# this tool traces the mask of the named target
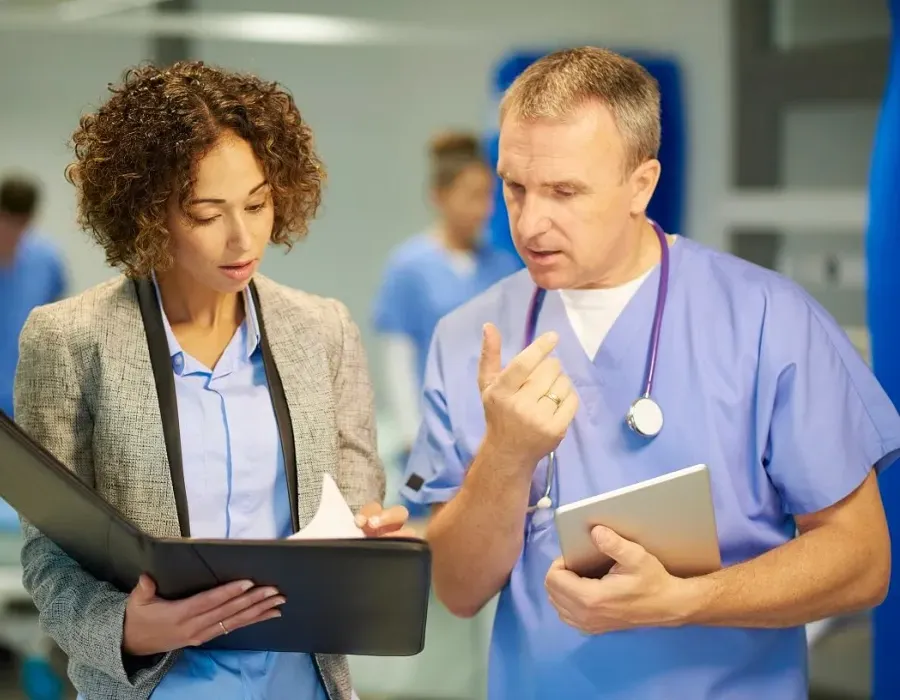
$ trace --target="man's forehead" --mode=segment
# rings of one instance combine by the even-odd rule
[[[613,160],[622,150],[617,132],[610,133],[595,115],[581,113],[577,118],[533,120],[507,119],[501,127],[498,157],[498,172],[502,177],[505,172],[520,174],[529,171],[540,170],[542,177],[567,177],[572,175],[574,170],[582,171],[590,169],[592,163]]]

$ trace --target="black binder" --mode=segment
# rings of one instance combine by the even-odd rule
[[[179,599],[240,578],[277,587],[286,598],[281,617],[242,628],[212,640],[205,648],[387,656],[412,656],[423,650],[430,589],[430,550],[425,542],[406,538],[327,540],[214,540],[151,537],[141,531],[0,411],[0,496],[93,576],[128,593],[143,572],[154,578],[160,597]]]

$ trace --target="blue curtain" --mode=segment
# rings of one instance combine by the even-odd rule
[[[648,208],[648,214],[670,233],[683,233],[686,186],[686,139],[685,112],[681,72],[676,62],[668,58],[635,52],[621,51],[642,64],[659,83],[661,94],[662,142],[659,157],[662,167],[660,182]],[[497,67],[493,81],[494,96],[498,98],[530,64],[548,53],[550,49],[538,52],[516,52],[504,59]],[[495,246],[514,252],[502,190],[497,182],[494,211],[490,224],[490,239]],[[496,167],[499,136],[495,128],[486,135],[486,147],[493,167]]]
[[[889,0],[893,29],[889,75],[874,142],[871,164],[869,190],[869,220],[866,234],[867,304],[873,367],[878,378],[896,406],[900,407],[900,311],[897,304],[900,299],[900,277],[897,272],[900,265],[900,187],[900,38],[897,34],[900,17],[900,0]],[[897,661],[897,652],[900,648],[900,520],[900,464],[896,464],[881,475],[880,484],[892,538],[893,572],[891,589],[885,603],[874,612],[873,677],[873,697],[877,700],[895,700],[900,697],[900,665]]]

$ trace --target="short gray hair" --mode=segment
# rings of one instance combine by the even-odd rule
[[[609,108],[626,145],[626,169],[629,173],[643,162],[657,157],[661,138],[659,84],[642,65],[633,60],[609,50],[595,47],[580,47],[552,53],[531,64],[513,83],[505,93],[500,106],[501,123],[510,112],[525,120],[562,118],[588,103],[597,102]]]

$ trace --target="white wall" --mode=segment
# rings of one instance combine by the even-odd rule
[[[226,66],[254,71],[288,85],[313,127],[330,175],[322,211],[307,240],[286,257],[272,250],[263,271],[284,282],[345,300],[363,329],[365,343],[374,351],[369,328],[370,299],[390,248],[429,222],[425,193],[425,143],[435,130],[452,125],[482,130],[494,124],[493,108],[488,99],[489,77],[496,62],[510,49],[593,43],[628,49],[657,50],[676,56],[684,65],[689,129],[689,197],[687,234],[717,246],[723,238],[712,213],[726,183],[729,167],[729,64],[726,4],[717,0],[680,0],[675,4],[652,0],[563,0],[526,11],[518,0],[437,2],[355,0],[339,4],[341,13],[415,21],[434,27],[454,27],[492,33],[492,40],[475,39],[461,46],[330,47],[212,41],[195,42],[195,56]],[[0,30],[0,124],[0,167],[22,164],[37,172],[47,184],[49,199],[44,218],[48,230],[62,241],[73,265],[76,291],[110,276],[98,251],[75,232],[72,193],[61,174],[69,156],[65,146],[81,110],[102,96],[108,82],[117,80],[122,70],[147,55],[147,42],[88,35],[9,34]],[[244,0],[201,0],[209,10],[248,9]],[[296,11],[296,2],[268,0],[254,10]],[[304,4],[304,12],[334,12],[335,3],[313,0]]]
[[[102,253],[76,227],[73,188],[64,180],[64,170],[72,156],[68,143],[82,113],[105,97],[108,83],[116,81],[125,67],[147,58],[149,54],[148,42],[133,38],[97,37],[86,35],[12,33],[0,31],[0,172],[10,169],[24,169],[39,177],[45,188],[45,200],[40,223],[61,245],[68,258],[74,290],[79,291],[109,277],[112,273],[105,265]]]

